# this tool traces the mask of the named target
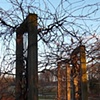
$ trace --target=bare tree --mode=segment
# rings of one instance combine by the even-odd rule
[[[16,49],[15,50],[16,31],[17,27],[22,23],[29,13],[36,13],[38,16],[38,68],[40,72],[44,69],[49,69],[56,68],[57,66],[56,61],[68,58],[70,59],[70,55],[74,48],[75,48],[81,44],[86,45],[87,63],[88,64],[94,62],[96,63],[94,59],[100,58],[98,55],[97,51],[99,50],[99,45],[96,45],[99,43],[100,39],[99,30],[100,32],[100,27],[99,23],[100,19],[99,12],[100,14],[100,2],[94,1],[96,2],[88,2],[85,0],[74,0],[76,1],[70,0],[59,0],[55,1],[43,0],[7,0],[6,4],[7,3],[10,4],[10,8],[7,9],[9,10],[5,10],[5,8],[1,7],[0,10],[0,36],[1,46],[0,44],[1,50],[1,59],[0,63],[1,71],[2,75],[14,75],[15,73],[15,69],[16,57],[15,53]],[[28,50],[27,43],[27,33],[25,34],[24,49],[24,55],[26,58],[27,50]],[[93,52],[95,55],[97,56],[93,56]],[[56,3],[57,5],[53,4]]]

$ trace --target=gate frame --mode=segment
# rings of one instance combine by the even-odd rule
[[[65,61],[61,61],[57,63],[58,69],[58,84],[57,88],[58,86],[57,91],[58,99],[56,100],[61,100],[61,91],[62,93],[61,88],[62,87],[60,83],[61,83],[61,72],[60,74],[61,64],[65,63],[63,64],[67,64],[66,67],[66,77],[67,75],[66,80],[66,89],[67,87],[66,92],[66,100],[80,100],[75,98],[78,98],[76,97],[75,96],[75,84],[74,86],[75,82],[74,84],[74,79],[70,78],[73,76],[71,76],[72,74],[73,66],[72,62],[72,58],[73,60],[74,62],[75,58],[74,60],[72,57],[78,54],[79,54],[79,59],[76,59],[77,61],[79,60],[80,62],[80,69],[81,77],[80,81],[81,80],[80,84],[81,88],[80,95],[79,95],[81,100],[88,100],[88,96],[87,81],[87,75],[86,70],[87,72],[86,67],[86,60],[85,47],[84,45],[80,45],[80,46],[73,50],[72,54],[71,52],[71,59],[66,61],[65,59]],[[69,70],[68,72],[68,67],[69,65],[70,67]],[[70,84],[69,81],[67,79],[70,79]],[[76,78],[75,81],[77,81]],[[71,67],[70,65],[72,65]]]
[[[37,85],[38,81],[38,69],[37,65],[38,67],[37,61],[38,63],[37,56],[37,36],[38,32],[37,27],[37,15],[35,14],[29,14],[20,26],[17,28],[16,33],[16,100],[38,100],[38,83]],[[24,62],[23,51],[23,34],[27,32],[28,34],[28,58],[27,56],[28,65],[26,71],[28,75],[26,75],[27,77],[27,79],[24,79],[23,76],[25,68],[23,67],[25,67],[23,63]],[[23,82],[24,80],[24,84]],[[27,98],[26,96],[27,94]],[[23,88],[24,87],[26,88]]]

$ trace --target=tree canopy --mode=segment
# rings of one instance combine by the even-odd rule
[[[11,74],[11,75],[15,74],[15,70],[16,56],[15,52],[16,50],[16,30],[19,26],[30,13],[34,13],[38,15],[38,65],[39,71],[40,71],[44,69],[53,68],[57,66],[56,63],[58,60],[65,59],[70,59],[70,55],[75,48],[81,44],[86,46],[86,48],[87,64],[94,65],[97,63],[100,63],[100,34],[100,4],[99,0],[92,1],[90,0],[40,0],[0,0],[0,5],[5,5],[4,7],[2,6],[0,8],[0,42],[1,40],[0,47],[0,63],[1,73],[5,75],[7,74]],[[23,36],[25,36],[24,43],[25,48],[24,49],[24,53],[28,52],[27,51],[27,33]]]

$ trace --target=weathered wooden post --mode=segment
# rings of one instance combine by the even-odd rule
[[[37,59],[37,32],[38,34],[37,29],[37,15],[35,14],[30,14],[28,17],[27,23],[28,27],[28,100],[38,100],[38,83],[37,85],[38,81],[38,69],[37,66],[38,68]]]
[[[16,33],[16,39],[17,37],[16,42],[16,100],[27,100],[25,99],[32,100],[38,100],[38,75],[37,54],[37,32],[38,34],[37,29],[37,15],[35,14],[29,14],[22,24],[17,28]],[[23,74],[25,74],[24,70],[25,70],[24,66],[23,65],[23,35],[26,31],[28,34],[28,58],[27,56],[28,61],[28,65],[26,69],[28,73],[27,72],[28,76],[27,74],[28,78],[29,79],[24,81],[29,83],[26,84],[28,84],[25,88],[26,91],[23,90],[23,86],[27,85],[24,83],[23,82],[24,78],[23,80]],[[27,99],[26,97],[27,94]]]
[[[72,98],[74,98],[76,100],[88,100],[88,94],[87,90],[88,92],[87,87],[87,80],[86,65],[86,59],[85,50],[85,46],[83,45],[81,45],[75,49],[74,50],[72,53],[71,57],[72,69],[72,73],[71,71],[73,80],[72,87],[74,84],[73,90],[75,90],[71,93],[73,94]]]
[[[61,76],[61,62],[58,62],[58,66],[57,64],[58,68],[58,80],[57,93],[57,100],[61,100],[61,79],[62,81]]]
[[[66,89],[67,87],[66,92],[66,100],[71,100],[71,86],[70,83],[71,85],[70,76],[71,73],[69,61],[66,65]]]
[[[85,50],[85,46],[81,45],[80,48],[80,60],[82,73],[82,80],[81,84],[82,82],[81,86],[82,85],[81,89],[82,93],[82,100],[88,100],[88,94],[87,90],[88,92],[87,85],[87,75],[86,71],[87,73],[86,64],[86,57]]]
[[[65,59],[67,60],[62,60],[57,63],[58,65],[57,64],[58,70],[58,80],[57,93],[57,100],[71,100],[71,96],[70,98],[71,93],[70,90],[71,92],[70,85],[70,68],[69,59]]]
[[[15,32],[17,33],[16,36],[17,40],[16,38],[16,100],[23,100],[22,93],[22,76],[23,62],[23,37],[21,33]]]

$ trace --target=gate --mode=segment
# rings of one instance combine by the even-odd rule
[[[58,92],[57,90],[58,96],[58,100],[88,100],[87,91],[87,81],[86,66],[85,50],[85,46],[84,45],[80,45],[80,46],[73,50],[73,51],[70,57],[70,60],[66,60],[60,61],[58,63],[58,90],[57,88]]]
[[[37,32],[38,34],[37,27],[37,15],[35,14],[29,14],[22,24],[17,28],[16,33],[16,39],[17,37],[16,42],[16,100],[38,100],[38,84],[37,86],[38,78],[38,69],[37,64],[38,66],[37,61]],[[24,45],[23,42],[23,37],[24,33],[28,32],[26,33],[28,33],[28,48],[27,48],[28,50],[26,58],[23,54],[24,51],[23,50]]]
[[[37,60],[37,15],[35,14],[29,14],[26,19],[20,26],[16,31],[16,52],[16,100],[38,100],[38,87],[37,83],[38,79]],[[58,78],[57,95],[57,100],[88,100],[87,91],[87,82],[86,67],[85,48],[85,46],[81,45],[80,46],[73,50],[72,55],[71,53],[70,59],[65,60],[61,61],[58,62]],[[28,54],[26,58],[24,58],[23,53],[23,34],[27,32],[28,34],[28,50],[27,54]],[[26,66],[23,64],[27,63],[27,65]]]

